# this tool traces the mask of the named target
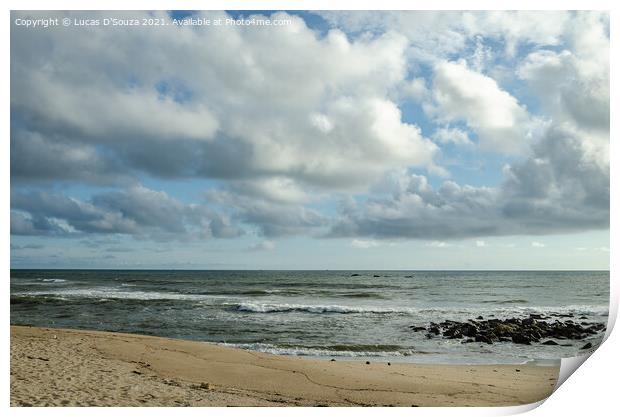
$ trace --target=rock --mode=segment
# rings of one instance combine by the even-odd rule
[[[373,275],[373,277],[378,278],[376,277],[380,277],[380,275],[375,275],[377,274]]]
[[[462,334],[468,337],[473,337],[477,334],[478,330],[476,326],[468,323],[464,323],[463,325]]]
[[[462,343],[480,342],[490,344],[497,342],[509,342],[528,345],[534,342],[539,342],[543,339],[566,340],[581,340],[605,330],[606,326],[602,323],[593,323],[588,327],[583,323],[579,324],[570,320],[561,321],[557,319],[553,321],[539,314],[531,314],[524,318],[515,317],[504,319],[491,318],[486,320],[480,316],[476,319],[468,319],[464,323],[452,320],[445,320],[440,323],[430,322],[427,327],[413,325],[409,327],[415,332],[426,330],[425,336],[429,339],[438,336],[447,339],[465,339]],[[573,315],[554,313],[549,316],[571,316]],[[547,340],[542,344],[551,345],[558,342],[551,342]]]
[[[521,334],[517,333],[512,336],[512,339],[513,343],[520,344],[529,345],[531,344],[531,340],[528,336]]]
[[[509,324],[499,324],[494,328],[493,333],[499,337],[500,336],[512,336],[516,330],[514,326]]]
[[[558,345],[558,343],[552,340],[548,340],[542,343],[544,345]]]
[[[333,358],[329,361],[333,362],[337,361]]]
[[[198,385],[193,386],[194,388],[198,388],[206,390],[210,390],[213,388],[212,384],[203,382]]]
[[[391,366],[391,363],[389,362],[386,364],[389,366]]]
[[[587,343],[583,346],[581,348],[582,350],[589,349],[590,349],[594,346],[589,342]]]
[[[366,364],[369,365],[371,363],[368,361],[366,361]]]
[[[353,277],[357,277],[361,275],[357,273],[356,273],[354,273],[349,276]]]

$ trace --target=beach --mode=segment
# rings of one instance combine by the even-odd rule
[[[542,400],[552,393],[559,371],[559,367],[527,365],[452,365],[397,363],[380,360],[358,361],[315,359],[255,352],[207,343],[123,333],[11,326],[11,406],[504,406],[525,404]]]

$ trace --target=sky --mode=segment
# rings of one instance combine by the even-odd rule
[[[356,12],[242,12],[11,12],[11,268],[313,269],[609,269],[609,15],[602,12]],[[70,26],[25,27],[27,19],[70,18]],[[160,26],[104,25],[104,20],[156,19]],[[278,23],[269,26],[226,23],[226,19],[253,18]],[[210,25],[190,25],[187,19],[209,21]]]

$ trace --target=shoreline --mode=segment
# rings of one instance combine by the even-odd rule
[[[447,365],[353,361],[317,359],[255,352],[208,343],[133,334],[63,329],[11,326],[11,406],[388,406],[498,406],[521,405],[539,401],[551,395],[557,381],[559,367],[530,364],[512,365]]]

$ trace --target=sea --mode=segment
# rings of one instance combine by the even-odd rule
[[[492,345],[426,337],[424,332],[413,332],[410,327],[448,320],[464,321],[482,316],[486,319],[495,318],[526,317],[530,314],[573,314],[578,321],[607,324],[609,301],[609,271],[255,271],[119,270],[11,270],[10,324],[134,333],[207,342],[261,352],[338,360],[362,360],[425,363],[489,364],[510,363],[556,363],[561,358],[581,355],[584,343],[601,344],[603,333],[581,340],[562,342],[570,346],[524,345],[501,342]]]

